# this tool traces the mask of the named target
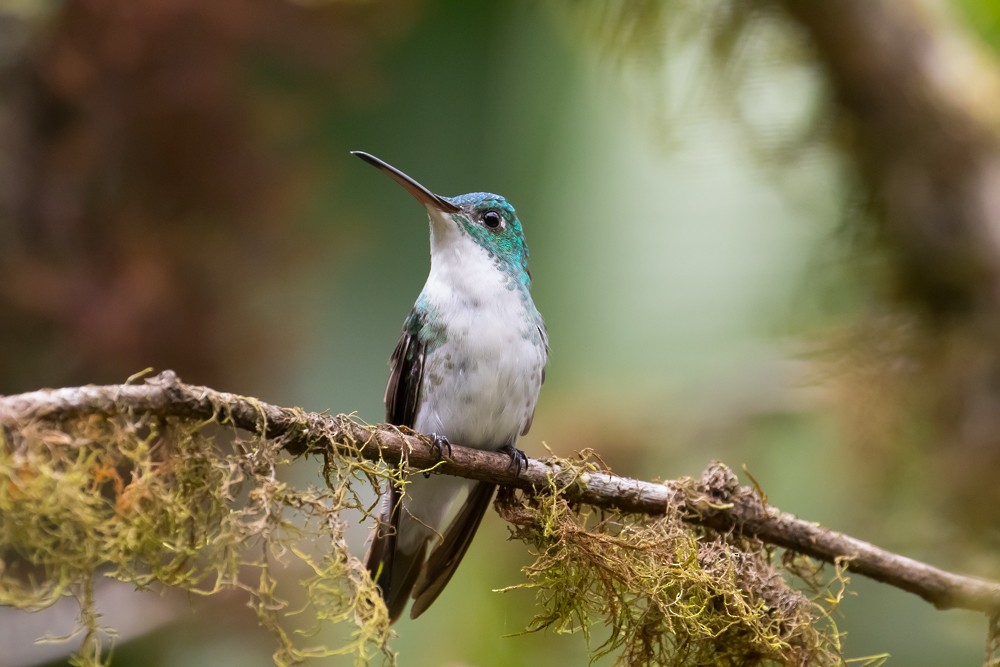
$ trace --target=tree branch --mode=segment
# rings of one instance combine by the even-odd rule
[[[959,608],[1000,615],[1000,583],[954,574],[880,548],[866,542],[801,519],[762,502],[752,489],[739,485],[734,474],[722,464],[713,463],[696,485],[687,480],[655,483],[621,477],[605,472],[579,473],[552,462],[530,459],[518,475],[507,455],[453,445],[450,456],[440,461],[429,438],[393,426],[360,424],[343,414],[332,416],[272,405],[251,398],[182,383],[173,372],[167,371],[141,384],[79,387],[37,391],[0,398],[0,426],[9,434],[37,420],[59,421],[89,415],[125,415],[142,414],[217,422],[277,441],[293,456],[329,450],[394,464],[405,458],[409,466],[530,491],[550,488],[553,479],[570,501],[632,513],[656,515],[665,513],[668,507],[679,508],[688,522],[723,532],[735,531],[827,562],[845,565],[848,570],[916,594],[941,609]]]
[[[886,229],[899,256],[898,268],[918,299],[935,314],[972,314],[994,324],[988,336],[995,336],[1000,289],[1000,237],[996,233],[1000,212],[996,183],[1000,168],[1000,139],[997,132],[1000,86],[995,67],[942,13],[934,17],[924,3],[912,0],[839,0],[833,3],[810,0],[778,0],[778,4],[806,30],[820,63],[830,80],[838,105],[856,132],[853,144],[858,163],[885,218]]]

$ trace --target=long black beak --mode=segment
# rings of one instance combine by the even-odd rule
[[[443,211],[452,213],[461,210],[460,207],[440,196],[435,194],[419,183],[401,171],[378,158],[368,153],[361,151],[351,151],[351,153],[379,169],[399,184],[421,203],[425,205],[431,205]]]

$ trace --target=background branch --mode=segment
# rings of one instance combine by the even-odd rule
[[[950,573],[801,519],[762,502],[756,491],[738,484],[735,475],[721,463],[712,463],[697,484],[688,479],[653,483],[596,471],[583,473],[557,463],[528,458],[527,465],[517,475],[507,455],[453,445],[450,456],[440,461],[428,438],[394,426],[361,424],[344,414],[332,416],[272,405],[251,398],[183,383],[169,370],[140,384],[77,387],[38,391],[0,398],[0,424],[8,435],[35,420],[64,420],[88,415],[143,414],[212,421],[278,440],[288,453],[299,455],[329,450],[394,464],[405,458],[410,466],[530,491],[550,488],[553,479],[568,500],[633,513],[657,515],[671,507],[679,509],[686,521],[724,532],[734,531],[831,563],[845,565],[848,570],[918,595],[941,609],[960,608],[1000,615],[1000,583]]]
[[[830,82],[840,112],[852,123],[854,155],[882,217],[910,296],[939,318],[970,315],[989,323],[990,331],[996,332],[1000,277],[1000,240],[994,232],[1000,213],[995,184],[1000,168],[1000,143],[996,130],[1000,84],[992,64],[971,42],[942,16],[932,17],[923,3],[892,0],[845,0],[829,3],[800,0],[781,0],[779,4],[803,27]]]

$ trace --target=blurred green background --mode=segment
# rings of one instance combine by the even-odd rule
[[[728,3],[637,3],[648,19],[630,25],[600,3],[427,1],[315,3],[278,0],[23,2],[0,2],[2,97],[0,101],[0,214],[0,393],[14,393],[44,386],[119,382],[144,367],[174,368],[183,379],[276,402],[381,421],[387,359],[428,268],[427,226],[423,211],[401,190],[347,152],[359,148],[385,159],[443,195],[485,190],[503,193],[517,206],[530,245],[534,298],[548,325],[552,354],[533,429],[519,444],[530,455],[595,448],[617,473],[649,479],[697,475],[712,458],[748,468],[777,507],[902,553],[981,576],[1000,576],[989,549],[943,509],[950,487],[937,485],[933,453],[918,432],[913,443],[871,446],[891,409],[837,372],[841,333],[884,306],[868,265],[881,263],[877,248],[858,241],[851,162],[827,132],[828,88],[802,34],[773,11],[747,14],[728,37],[718,27]],[[490,591],[518,582],[528,554],[491,515],[446,593],[418,622],[400,621],[395,646],[403,665],[587,664],[584,638],[543,633],[513,637],[533,616],[531,595]],[[848,658],[887,652],[898,666],[977,664],[981,660],[985,621],[971,613],[937,611],[914,596],[855,578],[838,620]],[[274,646],[239,599],[190,601],[150,634],[117,646],[115,665],[266,665]],[[990,1],[965,0],[965,20],[996,48],[1000,21]],[[1,656],[25,653],[30,634],[2,635]],[[311,461],[297,463],[290,478],[302,485],[316,480]],[[360,554],[367,528],[357,525],[354,537]]]

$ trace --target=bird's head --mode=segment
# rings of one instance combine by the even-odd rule
[[[455,242],[464,237],[470,238],[485,251],[490,259],[523,286],[531,284],[528,269],[528,251],[522,227],[514,208],[504,197],[496,194],[479,192],[450,197],[437,195],[404,173],[373,155],[360,151],[353,151],[355,155],[376,167],[399,184],[425,207],[430,218],[432,254],[453,251],[462,245]]]

